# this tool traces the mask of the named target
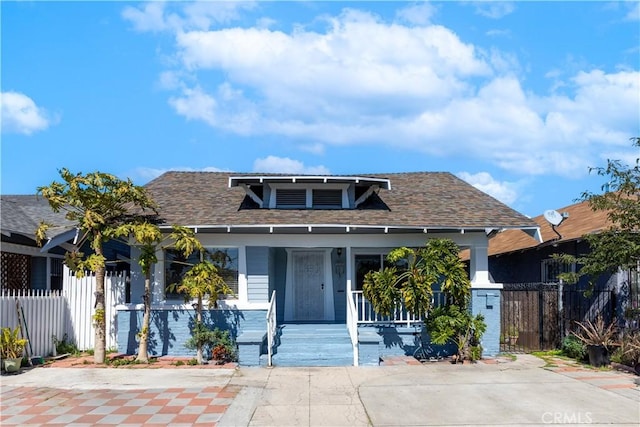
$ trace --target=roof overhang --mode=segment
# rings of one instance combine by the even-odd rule
[[[229,187],[236,187],[243,184],[248,185],[252,185],[268,183],[290,183],[313,184],[340,183],[350,183],[368,185],[376,185],[383,189],[390,190],[391,184],[389,179],[381,178],[375,178],[355,176],[331,176],[293,175],[281,176],[267,175],[255,175],[251,176],[229,176]]]
[[[73,240],[73,244],[75,244],[77,240],[80,230],[76,228],[72,228],[57,234],[48,240],[46,244],[44,244],[40,250],[40,252],[46,252],[51,249],[57,246],[60,246],[66,249],[66,245],[68,241]]]
[[[197,233],[225,233],[248,234],[411,234],[415,233],[430,234],[434,234],[453,233],[457,234],[474,233],[485,233],[487,229],[478,227],[463,227],[465,228],[447,226],[439,227],[404,226],[384,225],[373,225],[353,224],[349,225],[341,224],[245,224],[241,225],[186,225]],[[171,230],[171,226],[162,226],[160,228],[168,231]]]

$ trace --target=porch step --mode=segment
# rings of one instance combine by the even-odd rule
[[[273,366],[353,366],[353,351],[351,341],[345,324],[283,324],[280,328],[279,344],[273,357]],[[264,360],[261,364],[266,364],[266,356]]]

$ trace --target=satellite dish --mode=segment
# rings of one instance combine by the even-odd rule
[[[546,210],[543,215],[546,220],[553,226],[558,226],[564,219],[564,218],[560,213],[555,210]]]

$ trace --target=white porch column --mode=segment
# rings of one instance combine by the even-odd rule
[[[353,290],[352,273],[353,267],[352,250],[351,246],[346,245],[345,261],[346,267],[345,271],[346,277],[346,293],[348,298],[351,298],[351,293]]]
[[[488,260],[488,242],[483,243],[476,243],[470,247],[470,275],[472,288],[489,288],[494,287],[501,288],[501,286],[491,282],[489,273]]]

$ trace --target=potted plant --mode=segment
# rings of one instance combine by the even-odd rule
[[[512,324],[511,324],[507,327],[506,332],[506,340],[505,338],[506,343],[510,346],[515,346],[517,342],[519,335],[519,331],[516,325]]]
[[[599,315],[594,322],[587,320],[583,322],[576,322],[580,330],[570,332],[586,345],[589,358],[589,364],[596,367],[609,365],[610,361],[609,355],[612,347],[619,345],[616,339],[616,329],[613,323],[606,325],[601,315]]]
[[[9,373],[19,371],[21,366],[24,350],[28,340],[19,337],[19,328],[17,327],[13,330],[8,327],[2,327],[0,335],[0,355],[2,358],[2,364],[5,371]]]

